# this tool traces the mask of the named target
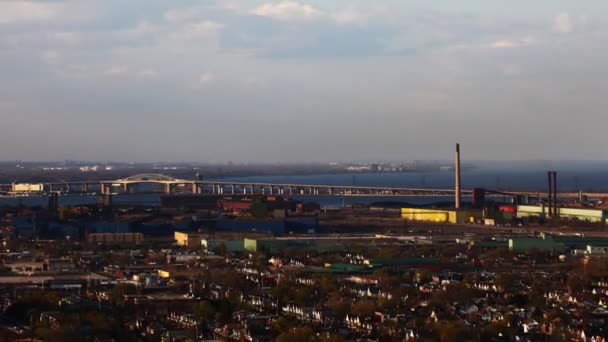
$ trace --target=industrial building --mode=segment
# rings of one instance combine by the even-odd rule
[[[244,240],[241,239],[237,240],[229,240],[207,239],[202,239],[200,242],[203,250],[208,252],[212,252],[223,245],[226,249],[227,252],[240,252],[244,251]]]
[[[15,193],[30,193],[43,192],[44,190],[44,185],[40,183],[13,183],[11,186],[11,191]]]
[[[515,238],[509,239],[509,250],[519,253],[525,253],[532,249],[537,249],[543,251],[552,251],[556,252],[561,251],[587,250],[591,246],[595,246],[596,251],[602,250],[600,247],[608,246],[608,238],[604,237],[593,237],[565,235],[549,235],[547,234],[540,237],[528,238]]]
[[[95,244],[134,244],[139,243],[143,241],[144,237],[142,233],[91,233],[87,235],[87,239],[88,243]]]
[[[455,210],[433,209],[411,208],[401,208],[401,217],[406,220],[431,222],[460,224],[467,223],[474,223],[480,221],[483,217],[481,210]]]
[[[526,253],[531,250],[536,249],[542,251],[550,251],[557,252],[565,250],[565,244],[557,242],[550,236],[546,236],[542,238],[515,238],[509,239],[509,250],[518,253]]]
[[[202,239],[207,236],[203,233],[195,232],[184,232],[174,231],[174,239],[178,246],[187,247],[195,247],[200,246]]]
[[[557,207],[557,216],[561,218],[576,219],[587,222],[598,223],[605,223],[608,216],[608,210],[604,209],[590,208],[579,208]],[[551,217],[548,207],[543,205],[517,205],[517,218],[528,218],[533,217],[544,218]]]

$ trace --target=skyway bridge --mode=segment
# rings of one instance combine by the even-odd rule
[[[0,184],[0,192],[14,196],[49,193],[112,194],[128,194],[152,192],[169,194],[182,193],[224,195],[250,195],[254,194],[290,196],[294,195],[317,196],[362,196],[403,197],[454,197],[455,189],[414,188],[342,185],[329,185],[286,183],[245,182],[241,181],[217,180],[192,180],[180,179],[160,174],[140,174],[115,180],[45,182],[32,184],[24,183]],[[547,193],[536,191],[496,191],[488,190],[485,196],[519,196],[542,197]],[[562,198],[575,198],[582,195],[592,198],[599,198],[608,197],[608,193],[580,192],[562,192],[557,195]],[[462,189],[460,193],[464,196],[473,196],[474,189]],[[142,184],[151,184],[151,186],[142,186]]]

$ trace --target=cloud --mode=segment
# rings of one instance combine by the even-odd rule
[[[170,38],[174,40],[190,40],[201,36],[208,35],[216,33],[224,27],[223,25],[214,21],[208,20],[199,22],[186,24],[180,29],[170,34]]]
[[[332,16],[336,23],[341,24],[366,23],[369,20],[370,16],[369,12],[365,12],[354,8],[347,8],[342,10],[335,12]]]
[[[81,36],[79,32],[52,32],[47,35],[49,40],[53,42],[59,43],[65,45],[78,45],[81,41]]]
[[[495,41],[490,44],[489,47],[495,49],[501,49],[516,48],[521,47],[528,46],[534,43],[534,38],[530,36],[528,36],[521,39],[513,40],[507,39]]]
[[[265,3],[254,9],[253,14],[260,16],[267,17],[283,21],[307,21],[316,20],[325,16],[324,12],[310,5],[293,1],[283,1],[278,3]]]
[[[54,50],[46,50],[41,53],[41,60],[45,63],[51,65],[56,64],[60,61],[61,57],[60,53]]]
[[[57,12],[57,4],[28,1],[0,1],[0,24],[10,24],[20,22],[42,21],[50,19],[56,16]]]
[[[558,33],[569,33],[573,31],[575,25],[574,20],[569,13],[564,12],[555,16],[553,20],[553,30]]]
[[[199,77],[199,83],[201,84],[205,84],[213,82],[215,80],[215,76],[214,73],[207,71],[205,72],[203,72]]]
[[[158,72],[156,70],[152,69],[144,69],[139,72],[140,77],[141,76],[147,78],[152,78],[157,76],[158,74]]]
[[[122,65],[116,65],[108,68],[104,71],[104,74],[110,76],[117,75],[121,75],[126,74],[129,70],[130,69],[126,66]]]
[[[193,7],[187,8],[171,9],[166,11],[163,15],[163,19],[168,22],[174,23],[177,22],[181,22],[196,18],[201,16],[202,12],[202,8]]]

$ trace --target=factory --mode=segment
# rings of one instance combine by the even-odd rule
[[[521,219],[526,218],[540,218],[558,217],[564,219],[574,219],[585,222],[596,223],[606,223],[606,219],[608,218],[608,210],[599,208],[586,208],[558,207],[553,209],[554,213],[549,213],[549,207],[541,204],[542,205],[518,205],[517,208],[516,217]]]
[[[401,218],[405,220],[429,222],[442,223],[462,224],[467,223],[476,223],[483,219],[481,210],[469,209],[471,210],[458,210],[436,209],[408,208],[401,208]]]

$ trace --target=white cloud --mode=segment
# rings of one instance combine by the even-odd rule
[[[358,25],[367,24],[375,19],[376,20],[380,20],[385,23],[389,22],[392,16],[390,8],[380,4],[375,4],[372,6],[363,8],[359,7],[348,7],[336,10],[337,11],[332,12],[331,17],[338,25],[348,25],[353,24]]]
[[[347,8],[342,10],[336,12],[336,13],[332,14],[332,18],[339,24],[347,24],[360,23],[364,23],[368,21],[370,17],[370,13],[353,8]]]
[[[80,33],[76,32],[52,32],[47,34],[48,38],[50,41],[66,45],[78,45],[81,41],[81,37]]]
[[[253,14],[260,16],[268,17],[284,21],[306,21],[315,20],[325,16],[324,12],[310,5],[294,1],[283,1],[276,3],[266,3],[261,5],[254,9]]]
[[[192,8],[187,8],[171,9],[167,11],[163,14],[163,18],[165,21],[174,23],[177,22],[181,22],[200,17],[202,13],[202,9],[195,7],[190,7]]]
[[[20,22],[41,21],[50,19],[56,16],[57,12],[57,8],[56,4],[30,1],[0,1],[0,24],[7,24]]]
[[[158,72],[156,70],[152,69],[144,69],[139,72],[139,74],[140,76],[148,78],[152,78],[157,76],[158,74]]]
[[[214,21],[207,20],[199,22],[186,24],[179,30],[170,34],[170,38],[174,40],[190,40],[197,37],[208,35],[216,33],[223,28],[223,25]]]
[[[215,76],[214,73],[207,71],[205,72],[203,72],[199,77],[199,83],[202,84],[206,84],[214,81],[215,80]]]
[[[553,20],[553,29],[555,32],[562,33],[569,33],[573,31],[575,26],[574,21],[572,17],[569,13],[564,12],[555,16]]]
[[[129,69],[128,68],[127,66],[121,65],[117,65],[107,68],[104,72],[104,74],[107,75],[111,76],[114,75],[122,75],[127,73]]]
[[[495,41],[490,44],[489,45],[490,48],[497,49],[515,48],[520,47],[528,46],[534,43],[535,39],[530,36],[528,36],[521,39],[517,39],[515,40],[511,39],[507,39]]]
[[[41,57],[42,61],[47,64],[56,64],[60,61],[61,57],[60,53],[54,50],[46,50],[42,52]]]

